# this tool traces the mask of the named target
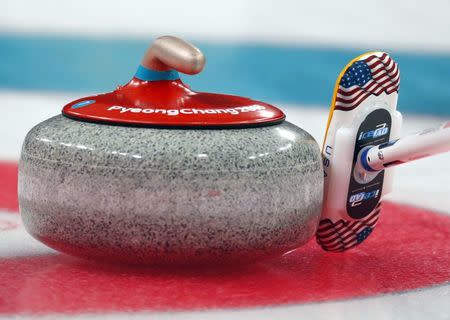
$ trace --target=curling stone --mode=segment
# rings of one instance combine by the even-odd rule
[[[31,235],[52,248],[80,257],[145,264],[184,263],[246,262],[280,255],[302,245],[314,236],[320,217],[323,195],[323,176],[322,161],[318,144],[307,132],[285,120],[284,113],[272,105],[242,97],[193,91],[180,80],[178,73],[195,74],[201,71],[205,63],[204,55],[196,48],[180,39],[166,36],[157,39],[148,50],[132,81],[112,92],[79,99],[64,106],[62,113],[35,126],[25,137],[19,167],[19,193],[20,211],[26,228]]]
[[[156,40],[147,52],[133,79],[113,92],[79,99],[64,106],[62,114],[40,123],[28,133],[23,146],[19,167],[19,206],[25,226],[34,237],[53,248],[77,256],[104,260],[151,264],[183,264],[247,262],[279,255],[305,244],[315,233],[317,242],[325,251],[338,252],[346,251],[363,243],[374,230],[382,209],[382,199],[392,188],[392,166],[450,150],[450,124],[399,140],[402,117],[396,108],[401,74],[397,63],[385,52],[368,52],[354,59],[343,69],[336,82],[322,150],[308,133],[287,121],[283,112],[270,104],[242,97],[193,91],[179,79],[178,71],[188,74],[200,73],[205,63],[202,53],[192,45],[173,37],[161,37]]]

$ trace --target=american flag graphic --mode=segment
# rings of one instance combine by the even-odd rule
[[[366,217],[360,220],[354,221],[339,220],[333,223],[330,219],[324,219],[320,221],[318,229],[316,233],[316,238],[317,242],[324,250],[328,251],[341,252],[349,249],[363,242],[371,233],[377,223],[381,207],[381,202],[379,202],[375,209]]]
[[[355,62],[347,69],[340,82],[335,102],[335,109],[347,111],[355,108],[369,96],[374,95],[378,96],[383,92],[390,94],[398,91],[400,82],[400,72],[397,64],[387,53],[383,53],[381,56],[371,55],[364,59]]]

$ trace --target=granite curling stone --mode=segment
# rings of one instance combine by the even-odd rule
[[[126,85],[110,93],[79,99],[65,106],[62,113],[35,126],[26,136],[19,165],[19,205],[24,224],[30,234],[50,247],[75,256],[104,260],[148,264],[240,263],[277,256],[304,244],[314,236],[322,208],[323,172],[319,147],[313,138],[302,129],[284,120],[284,114],[274,106],[242,97],[193,92],[179,80],[176,70],[190,74],[198,73],[204,66],[204,57],[198,49],[178,38],[162,37],[156,40],[145,56],[134,78]]]

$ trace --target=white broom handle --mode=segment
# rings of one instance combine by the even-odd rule
[[[361,162],[363,167],[368,171],[379,171],[389,167],[444,152],[450,151],[450,122],[447,122],[438,128],[426,130],[420,133],[402,138],[398,140],[372,147],[365,150],[361,153]]]

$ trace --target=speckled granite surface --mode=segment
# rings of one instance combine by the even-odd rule
[[[22,150],[19,175],[19,198],[21,214],[27,229],[32,235],[52,247],[74,255],[142,263],[189,263],[246,261],[281,254],[305,243],[314,235],[322,204],[323,173],[318,145],[308,133],[287,122],[278,125],[256,128],[216,130],[193,130],[138,128],[87,123],[56,116],[36,126],[28,133]]]

